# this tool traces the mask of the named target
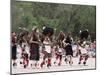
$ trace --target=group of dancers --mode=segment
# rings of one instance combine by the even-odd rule
[[[37,27],[33,27],[31,32],[30,32],[25,28],[20,28],[20,33],[16,34],[18,33],[12,32],[11,37],[11,41],[12,51],[11,49],[12,55],[11,53],[12,57],[12,63],[13,67],[17,66],[18,62],[16,62],[17,59],[21,59],[20,60],[19,64],[22,65],[23,65],[24,68],[27,68],[29,66],[37,68],[43,68],[45,66],[49,68],[54,64],[54,65],[57,64],[59,66],[61,66],[63,62],[62,61],[66,62],[64,63],[71,65],[69,66],[73,65],[73,58],[75,53],[75,56],[79,56],[79,62],[76,63],[86,65],[86,63],[89,57],[88,52],[88,50],[91,48],[90,45],[92,43],[88,42],[87,41],[88,35],[89,35],[87,31],[82,31],[80,34],[80,39],[79,39],[75,41],[72,37],[71,33],[65,33],[62,31],[60,31],[59,35],[54,37],[54,29],[46,26],[41,30],[41,33]],[[92,49],[95,49],[95,47],[94,45],[96,45],[94,41],[93,43],[93,47]],[[53,60],[52,62],[52,58],[55,58],[54,62]],[[19,57],[17,57],[18,53],[19,51]],[[64,61],[63,59],[64,57]]]

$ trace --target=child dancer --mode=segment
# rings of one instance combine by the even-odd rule
[[[62,49],[58,44],[55,49],[56,61],[55,59],[54,64],[56,64],[58,60],[58,66],[60,66],[62,61]]]
[[[49,38],[49,37],[46,36],[43,42],[44,46],[43,52],[44,54],[43,60],[41,64],[41,66],[42,68],[44,64],[45,66],[46,62],[47,64],[48,69],[51,65],[51,42]],[[47,60],[46,61],[46,59],[47,59]]]
[[[88,51],[85,49],[85,45],[84,44],[80,44],[82,45],[79,47],[80,52],[79,63],[77,64],[81,64],[83,59],[83,62],[84,66],[85,66],[88,59],[88,53],[87,55]]]

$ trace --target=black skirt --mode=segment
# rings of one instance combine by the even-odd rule
[[[73,52],[72,47],[71,45],[67,45],[65,48],[66,54],[66,56],[69,55],[73,56]]]
[[[15,44],[13,47],[12,45],[12,59],[15,60],[16,58],[17,51],[16,46]]]
[[[39,58],[39,45],[33,44],[31,46],[30,56],[30,60],[37,60],[38,62]]]

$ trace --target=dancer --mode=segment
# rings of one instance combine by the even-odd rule
[[[28,60],[29,56],[26,50],[26,45],[24,45],[24,47],[22,49],[22,56],[23,62],[22,62],[24,66],[24,68],[28,67],[29,62],[29,58]]]
[[[71,66],[73,63],[72,59],[73,53],[72,46],[71,45],[72,41],[71,38],[71,34],[69,32],[67,36],[63,41],[63,42],[65,49],[66,53],[65,62],[70,64]]]
[[[85,47],[85,44],[81,44],[79,48],[80,52],[79,63],[77,64],[81,64],[82,63],[82,59],[83,61],[84,66],[85,66],[88,59],[88,52]]]
[[[58,60],[58,66],[60,66],[62,62],[62,48],[58,45],[56,45],[55,51],[56,59],[55,57],[56,61],[55,59],[54,64],[56,64]]]
[[[16,59],[17,59],[16,54],[17,54],[16,45],[17,41],[17,37],[15,32],[12,32],[12,36],[11,34],[12,38],[12,45],[11,43],[12,47],[12,58],[13,66],[17,66]]]
[[[38,62],[40,57],[39,52],[39,38],[37,32],[37,28],[35,26],[32,30],[31,36],[30,39],[30,60],[32,61],[31,66],[31,67],[35,66],[37,69],[39,65]]]
[[[41,66],[42,68],[44,64],[45,66],[46,62],[47,64],[48,69],[51,65],[51,43],[50,38],[46,36],[43,42],[44,47],[43,50],[44,55],[43,60],[41,64]]]

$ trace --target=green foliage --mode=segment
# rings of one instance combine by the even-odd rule
[[[31,32],[32,27],[35,26],[36,26],[41,29],[45,23],[45,25],[49,25],[51,27],[56,28],[56,36],[59,32],[60,31],[64,31],[65,33],[70,32],[72,32],[73,36],[78,36],[80,28],[81,29],[89,29],[90,33],[94,35],[96,34],[96,7],[94,6],[78,5],[61,4],[49,3],[32,2],[26,2],[16,1],[12,0],[11,11],[12,14],[11,15],[12,31],[14,31],[19,32],[18,28],[19,26],[21,27],[25,27],[29,29]],[[95,36],[91,36],[94,38],[95,38]]]

